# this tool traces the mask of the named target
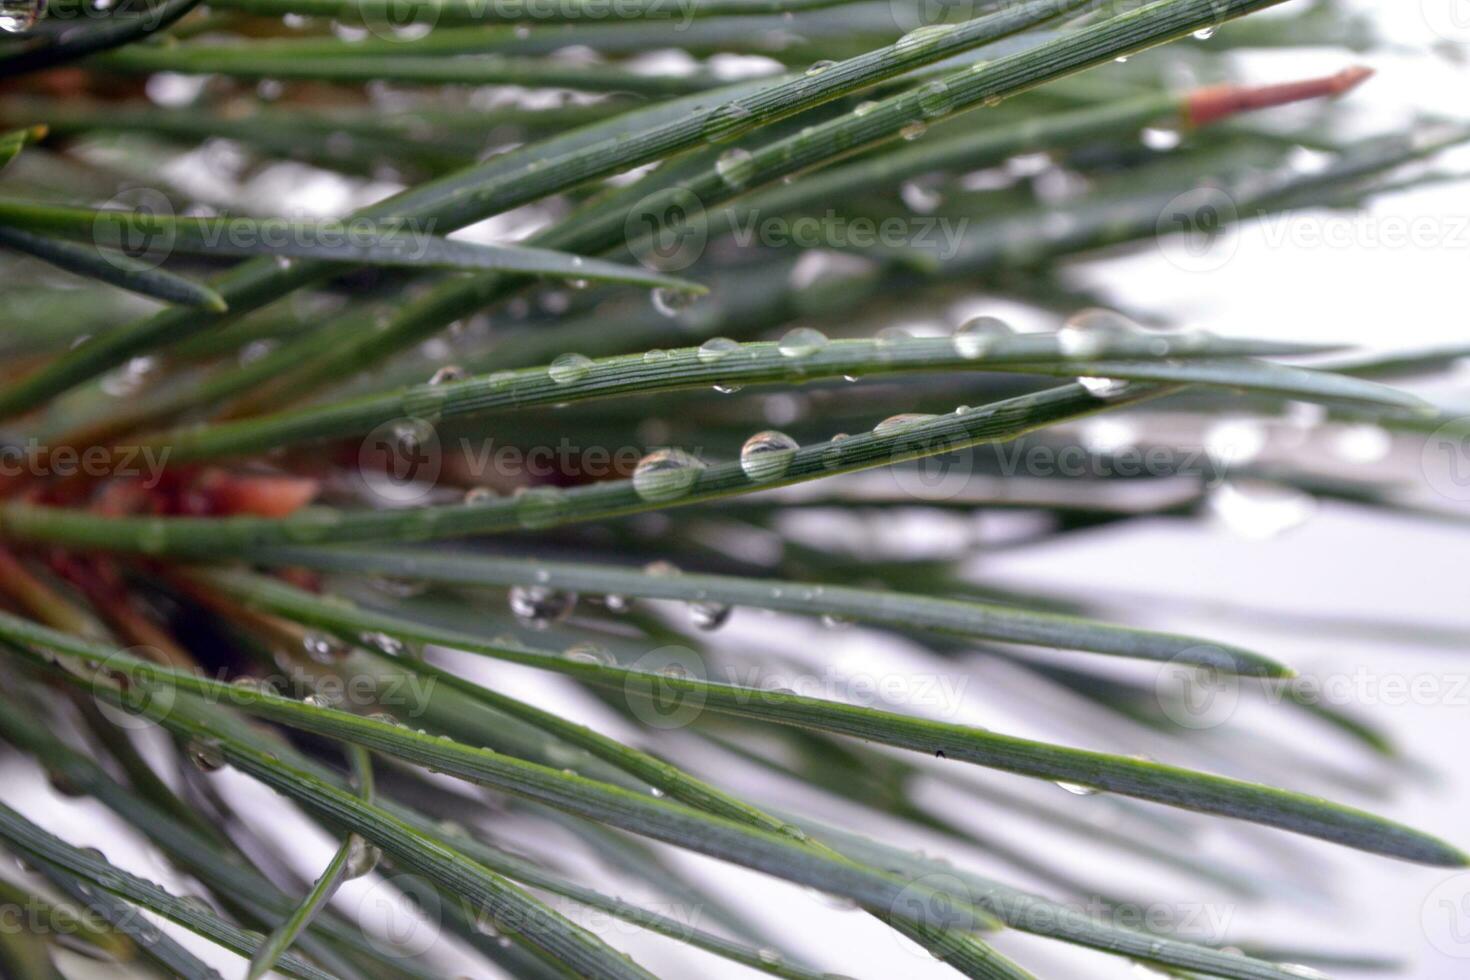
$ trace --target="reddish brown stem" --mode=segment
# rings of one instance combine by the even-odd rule
[[[1358,86],[1374,74],[1372,69],[1356,65],[1330,76],[1279,84],[1254,86],[1226,84],[1199,89],[1187,96],[1184,115],[1191,126],[1203,126],[1241,112],[1252,111],[1307,100],[1340,96]]]

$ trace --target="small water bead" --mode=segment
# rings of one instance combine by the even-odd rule
[[[552,361],[548,369],[548,373],[552,381],[558,384],[570,384],[583,379],[590,373],[592,366],[592,360],[584,355],[576,353],[567,353],[559,356]]]
[[[1329,975],[1312,967],[1303,964],[1282,962],[1274,965],[1281,972],[1305,980],[1329,980]]]
[[[625,614],[633,608],[634,602],[631,597],[612,593],[602,596],[602,603],[609,612],[620,615]]]
[[[853,621],[851,618],[828,613],[821,615],[820,620],[821,624],[826,628],[833,630],[839,630],[844,629],[852,625]]]
[[[190,740],[186,746],[186,753],[190,761],[199,771],[208,773],[217,771],[224,767],[226,761],[219,741],[214,739]]]
[[[919,89],[918,100],[920,112],[928,119],[932,119],[947,115],[953,106],[953,95],[948,85],[943,80],[935,79],[925,84]]]
[[[1124,394],[1129,389],[1129,384],[1126,380],[1091,376],[1085,376],[1077,378],[1078,383],[1093,397],[1104,400],[1108,400]]]
[[[716,337],[705,341],[697,350],[697,359],[702,363],[711,364],[721,360],[740,349],[740,345],[735,341],[725,337]]]
[[[741,148],[731,148],[720,155],[716,162],[716,173],[727,186],[736,190],[744,188],[754,174],[755,168],[754,158],[749,151]]]
[[[738,384],[722,383],[712,385],[712,389],[716,392],[722,394],[732,394],[737,393],[744,387]]]
[[[1070,316],[1056,336],[1062,356],[1077,358],[1095,357],[1112,343],[1141,335],[1141,329],[1134,321],[1116,312],[1098,308],[1088,308]]]
[[[853,109],[853,114],[858,117],[866,116],[881,106],[878,102],[869,100],[860,103]]]
[[[989,352],[996,344],[1014,336],[1014,330],[1004,321],[992,316],[978,316],[967,320],[956,329],[953,335],[953,345],[959,355],[968,359],[977,359]]]
[[[822,463],[824,468],[828,470],[837,470],[842,464],[845,448],[842,444],[851,437],[846,433],[837,433],[831,437],[829,446],[822,452]]]
[[[656,560],[645,565],[643,570],[645,574],[655,577],[669,578],[680,575],[681,571],[675,564],[665,560]]]
[[[931,414],[913,413],[905,413],[892,416],[878,423],[873,430],[874,435],[887,435],[910,428],[934,420],[937,416]]]
[[[577,601],[577,594],[540,585],[516,585],[509,590],[508,601],[512,613],[522,625],[539,630],[566,619],[574,609]]]
[[[458,365],[445,365],[436,370],[430,378],[428,383],[432,386],[438,386],[464,380],[468,375],[464,368]]]
[[[661,287],[653,290],[651,294],[651,300],[654,307],[660,314],[669,317],[674,317],[691,306],[695,299],[695,295],[687,290]]]
[[[954,31],[956,25],[948,24],[924,25],[901,36],[894,46],[895,51],[902,52],[914,52],[936,44],[941,38]]]
[[[702,134],[707,141],[713,143],[724,142],[734,138],[749,127],[754,117],[752,112],[741,103],[731,102],[719,107],[709,115],[702,127]]]
[[[608,650],[596,644],[588,642],[582,642],[569,647],[563,654],[563,658],[574,662],[606,666],[615,665],[615,660]]]
[[[1057,781],[1056,786],[1073,795],[1080,796],[1091,796],[1096,795],[1100,792],[1092,787],[1070,782],[1061,781]]]
[[[1194,39],[1202,41],[1208,41],[1216,34],[1216,28],[1208,27],[1195,31],[1192,35]]]
[[[690,603],[689,609],[691,621],[698,629],[706,631],[713,631],[718,629],[728,621],[733,611],[733,607],[728,604],[719,602],[705,600]]]
[[[919,139],[927,133],[927,124],[922,121],[914,121],[904,125],[899,131],[902,139],[906,141],[913,141]]]
[[[662,349],[653,349],[644,353],[642,359],[645,364],[655,364],[665,362],[669,360],[670,356],[668,352]]]
[[[799,446],[793,438],[779,431],[767,430],[755,434],[745,441],[740,452],[741,469],[750,480],[757,482],[763,482],[776,479],[784,475],[789,468]]]
[[[770,965],[775,965],[782,962],[782,955],[777,951],[768,947],[763,947],[757,950],[757,955],[761,962]]]
[[[634,490],[645,501],[658,502],[676,499],[688,493],[694,485],[705,465],[697,458],[679,449],[659,449],[644,456],[635,467],[632,478]]]
[[[795,358],[808,356],[822,349],[828,342],[826,336],[816,329],[807,327],[797,327],[785,334],[778,343],[778,350],[783,356]]]
[[[0,0],[0,30],[9,33],[19,33],[32,29],[46,13],[47,5],[46,0]]]
[[[927,186],[919,181],[909,180],[903,182],[899,189],[899,197],[909,209],[919,214],[931,214],[944,203],[944,195],[939,189]]]
[[[560,520],[565,510],[567,501],[564,492],[554,487],[545,486],[532,488],[519,487],[514,494],[516,514],[518,521],[522,527],[528,530],[538,530],[553,526]]]
[[[463,498],[463,503],[467,505],[476,506],[487,504],[498,499],[498,494],[491,488],[483,486],[478,486],[467,490]]]
[[[347,647],[328,634],[312,633],[303,638],[303,647],[309,658],[318,663],[325,664],[332,664],[344,658],[348,653]]]
[[[325,694],[318,692],[309,695],[303,699],[303,703],[314,708],[328,709],[333,707],[333,702],[331,698]]]
[[[837,62],[830,60],[819,60],[810,66],[805,73],[808,77],[816,76],[835,66]]]
[[[363,645],[380,653],[390,656],[402,656],[406,650],[405,644],[397,638],[385,633],[371,630],[360,635],[358,639]]]
[[[365,876],[375,869],[382,857],[381,849],[357,835],[351,835],[343,875],[348,879],[355,879]]]

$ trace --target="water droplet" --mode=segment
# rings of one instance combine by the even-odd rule
[[[729,149],[720,155],[716,163],[716,173],[727,186],[737,190],[745,187],[755,172],[754,158],[748,150],[736,147]]]
[[[633,607],[634,602],[631,597],[618,594],[608,594],[602,597],[602,603],[609,612],[620,615],[629,612]]]
[[[745,441],[740,452],[741,467],[747,478],[758,483],[776,479],[784,475],[793,460],[799,444],[788,435],[774,430],[767,430],[755,434]]]
[[[742,104],[733,102],[724,104],[713,111],[706,119],[702,127],[702,133],[706,141],[713,143],[724,142],[734,138],[750,127],[754,114]]]
[[[509,606],[513,614],[520,623],[534,629],[544,629],[567,618],[576,606],[577,593],[538,585],[517,585],[510,589],[508,595]]]
[[[774,949],[767,947],[763,947],[757,950],[757,955],[761,962],[771,966],[782,962],[782,957],[780,953]]]
[[[660,788],[655,786],[650,786],[650,794],[656,798],[663,798],[666,796],[666,792]]]
[[[1097,795],[1099,791],[1092,787],[1080,784],[1062,781],[1057,781],[1056,786],[1073,795],[1082,796],[1090,796]]]
[[[959,355],[968,359],[976,359],[987,353],[997,342],[1002,341],[1014,335],[1014,331],[1007,323],[993,316],[978,316],[967,320],[956,329],[953,336],[953,345]]]
[[[1309,966],[1302,964],[1282,962],[1276,964],[1276,968],[1283,973],[1306,980],[1328,980],[1328,974]]]
[[[350,840],[344,870],[344,874],[347,879],[353,879],[363,877],[375,869],[382,857],[381,849],[357,835],[353,835]]]
[[[901,36],[894,46],[895,51],[908,53],[913,52],[935,45],[941,38],[955,30],[955,25],[949,24],[924,25]]]
[[[632,479],[635,492],[646,501],[659,502],[677,499],[688,493],[697,481],[704,464],[694,456],[677,449],[660,449],[646,455],[636,465]]]
[[[328,709],[333,707],[332,699],[324,693],[317,692],[309,695],[303,699],[303,703],[314,708]]]
[[[381,632],[371,631],[360,635],[358,639],[364,646],[389,656],[402,656],[405,651],[405,644],[397,638]]]
[[[11,33],[20,33],[31,29],[46,14],[47,0],[0,0],[0,31]]]
[[[1175,130],[1156,128],[1145,128],[1142,133],[1142,142],[1149,149],[1161,152],[1176,149],[1182,141],[1182,135]]]
[[[853,621],[851,618],[828,613],[823,615],[819,618],[823,626],[832,630],[837,630],[844,629],[852,625]]]
[[[698,601],[690,603],[689,610],[692,623],[700,630],[709,631],[717,630],[727,622],[734,609],[728,604],[712,601]]]
[[[562,654],[565,659],[575,662],[607,666],[615,665],[615,660],[608,650],[596,644],[588,642],[581,642],[570,647]]]
[[[778,343],[778,351],[785,357],[804,357],[815,353],[827,344],[827,337],[816,329],[805,327],[797,327],[785,334]]]
[[[1074,358],[1087,358],[1096,357],[1112,343],[1137,335],[1141,330],[1135,322],[1117,312],[1092,307],[1078,312],[1070,316],[1056,336],[1062,356]]]
[[[303,646],[307,654],[313,661],[323,664],[330,664],[340,661],[349,653],[346,646],[330,635],[321,633],[311,633],[303,638]]]
[[[922,121],[915,121],[905,124],[900,130],[900,135],[903,140],[908,141],[913,141],[918,139],[925,135],[927,131],[927,124]]]
[[[664,560],[656,560],[645,565],[643,570],[645,574],[656,577],[674,577],[681,574],[680,569],[671,562]]]
[[[1210,40],[1216,34],[1216,28],[1212,27],[1207,27],[1193,32],[1193,38],[1202,41]]]
[[[582,354],[572,353],[567,353],[559,356],[552,361],[548,370],[551,380],[558,384],[570,384],[583,379],[590,373],[592,365],[591,359]]]
[[[927,186],[919,181],[909,180],[900,184],[899,193],[900,198],[909,209],[919,214],[931,214],[944,202],[944,195],[939,189]]]
[[[445,365],[436,370],[430,378],[428,384],[435,386],[442,385],[463,380],[468,376],[464,368],[458,365]]]
[[[834,66],[836,62],[832,60],[819,60],[810,66],[805,73],[808,77],[819,75]]]
[[[730,394],[737,393],[741,390],[743,386],[738,384],[720,383],[712,385],[712,389],[716,392],[722,394]]]
[[[695,299],[694,294],[686,290],[659,287],[653,290],[651,294],[652,303],[658,313],[668,317],[673,317],[691,306]]]
[[[517,488],[514,497],[517,518],[522,527],[531,530],[539,530],[555,525],[561,519],[566,507],[566,498],[564,493],[555,487],[544,486],[533,488]]]
[[[1254,540],[1265,540],[1275,537],[1304,523],[1316,512],[1316,499],[1299,490],[1258,480],[1230,480],[1215,488],[1208,498],[1208,507],[1212,515],[1231,531],[1243,537]]]
[[[498,499],[496,491],[491,488],[483,486],[478,486],[467,490],[463,498],[463,504],[474,506],[490,503]]]
[[[853,109],[853,114],[858,117],[865,116],[881,106],[878,102],[869,100],[860,103]]]
[[[739,344],[735,341],[725,337],[716,337],[705,341],[697,350],[697,359],[702,363],[710,364],[721,360],[740,348]]]
[[[1095,398],[1106,400],[1118,397],[1128,390],[1129,385],[1126,380],[1091,376],[1083,376],[1077,378],[1078,383],[1090,394]]]
[[[926,119],[932,119],[948,114],[953,104],[953,96],[947,84],[943,80],[935,79],[925,84],[919,89],[918,100],[920,111]]]
[[[220,742],[214,739],[190,740],[186,746],[186,753],[190,761],[199,771],[207,773],[217,771],[224,767],[225,759]]]
[[[913,413],[905,413],[892,416],[878,423],[873,430],[874,435],[887,435],[931,421],[939,417],[931,414]]]

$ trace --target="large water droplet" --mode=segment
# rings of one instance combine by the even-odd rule
[[[548,371],[551,380],[558,384],[570,384],[583,379],[590,373],[592,366],[592,360],[584,355],[576,353],[567,353],[559,356],[551,362]]]
[[[753,481],[762,482],[776,479],[784,475],[791,464],[799,444],[788,435],[774,430],[766,430],[753,435],[743,443],[740,455],[741,467],[746,476]]]
[[[577,593],[538,585],[516,585],[509,590],[508,598],[510,609],[519,622],[534,629],[544,629],[567,618],[576,606]]]
[[[194,766],[202,772],[216,772],[225,765],[225,758],[219,741],[214,739],[201,739],[188,742],[186,746],[186,752],[189,759]]]
[[[1141,328],[1133,321],[1119,313],[1103,309],[1089,308],[1078,312],[1070,316],[1056,337],[1063,357],[1084,358],[1096,357],[1111,343],[1137,335]]]
[[[349,879],[360,878],[372,872],[377,866],[382,856],[381,848],[354,834],[350,839],[344,871],[344,876]]]
[[[905,413],[892,416],[878,423],[873,430],[874,435],[887,435],[931,421],[939,417],[931,414],[913,413]]]
[[[23,32],[32,29],[45,14],[47,7],[47,0],[0,0],[0,30],[10,33]]]
[[[1057,781],[1056,785],[1068,793],[1079,796],[1088,796],[1097,795],[1099,791],[1092,787],[1079,784],[1062,781]]]
[[[697,350],[697,359],[702,363],[710,364],[721,360],[740,349],[740,345],[735,341],[725,337],[716,337],[705,341]]]
[[[1232,532],[1253,540],[1267,540],[1305,523],[1316,512],[1316,499],[1299,490],[1258,480],[1232,481],[1224,482],[1209,495],[1208,504],[1211,514]]]
[[[731,606],[724,603],[712,601],[698,601],[690,604],[689,608],[691,620],[696,627],[702,630],[711,631],[718,629],[728,621],[733,610]]]
[[[668,317],[674,317],[692,305],[695,299],[694,294],[686,290],[674,289],[661,287],[653,290],[651,296],[652,302],[657,312]]]
[[[1014,331],[1007,323],[993,316],[977,316],[966,321],[955,330],[953,337],[954,348],[959,355],[968,359],[981,358],[999,342],[1014,335]]]
[[[634,489],[643,500],[654,502],[659,502],[677,499],[688,493],[695,483],[704,464],[694,456],[677,449],[660,449],[646,455],[637,463],[632,477]]]
[[[1078,383],[1090,394],[1096,398],[1106,400],[1117,397],[1126,392],[1129,386],[1127,380],[1090,376],[1084,376],[1077,379]]]
[[[828,343],[826,336],[816,329],[807,327],[799,327],[793,329],[783,336],[778,343],[778,352],[787,357],[804,357],[816,353]]]
[[[749,182],[755,171],[754,158],[748,150],[736,147],[728,150],[721,154],[716,163],[716,173],[727,186],[736,190],[744,188]]]

